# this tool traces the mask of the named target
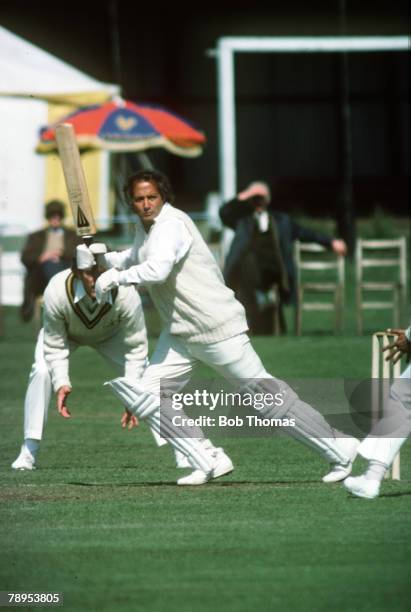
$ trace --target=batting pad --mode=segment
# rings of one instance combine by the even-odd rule
[[[298,397],[294,390],[284,381],[273,377],[263,379],[258,379],[248,382],[240,388],[240,393],[247,393],[253,396],[258,393],[263,395],[267,394],[273,397],[277,394],[281,395],[283,402],[281,406],[277,405],[264,406],[259,412],[263,416],[267,418],[280,418],[288,417],[288,413],[291,407],[298,401]]]
[[[191,430],[187,427],[187,438],[176,437],[184,434],[184,427],[177,427],[173,425],[171,421],[162,417],[160,426],[160,410],[147,417],[147,421],[151,428],[159,434],[166,437],[169,443],[174,449],[179,451],[186,456],[188,460],[194,469],[198,469],[208,474],[211,473],[214,466],[212,461],[211,454],[205,449],[203,444],[199,439],[189,437]]]
[[[151,393],[146,392],[142,387],[134,383],[132,384],[129,380],[124,377],[120,377],[104,383],[104,384],[111,387],[111,388],[119,397],[128,410],[133,413],[142,420],[146,419],[149,415],[159,409],[160,405],[160,401],[158,397]]]
[[[341,447],[337,435],[344,437],[344,434],[335,431],[318,411],[308,404],[300,399],[294,390],[284,381],[274,378],[259,380],[248,384],[241,389],[250,393],[267,393],[273,396],[280,393],[284,400],[282,407],[265,405],[260,412],[264,417],[273,418],[283,418],[294,419],[296,426],[284,428],[285,433],[317,451],[329,462],[347,464],[350,459]]]
[[[145,391],[137,384],[131,384],[125,377],[120,377],[105,383],[118,395],[129,411],[133,413],[142,420],[146,420],[153,432],[168,439],[169,444],[186,456],[193,468],[198,469],[206,473],[210,473],[213,468],[210,455],[209,455],[201,442],[197,439],[192,437],[192,428],[178,427],[172,424],[171,420],[163,416],[160,423],[160,399],[153,394]]]
[[[322,415],[307,403],[297,399],[293,406],[291,406],[286,417],[295,419],[295,426],[287,428],[287,433],[292,437],[300,441],[320,453],[329,463],[348,464],[350,459],[345,452],[339,442],[345,436],[332,428]]]

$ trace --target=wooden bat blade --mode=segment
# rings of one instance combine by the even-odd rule
[[[55,134],[57,145],[65,179],[66,187],[76,229],[77,235],[82,236],[88,236],[96,234],[97,231],[91,206],[86,182],[84,172],[76,139],[72,124],[59,124],[55,130]]]

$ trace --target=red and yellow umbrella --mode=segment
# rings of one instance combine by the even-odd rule
[[[201,154],[206,139],[203,133],[195,128],[187,121],[171,112],[163,107],[139,104],[120,99],[101,104],[83,107],[76,111],[62,118],[57,122],[41,130],[40,141],[36,150],[45,153],[56,149],[55,134],[55,127],[60,123],[69,123],[73,125],[80,148],[102,149],[117,152],[144,151],[148,149],[161,147],[177,155],[188,157],[195,157]]]

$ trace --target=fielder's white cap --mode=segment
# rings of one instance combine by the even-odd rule
[[[88,247],[84,244],[78,245],[76,248],[76,262],[78,270],[83,270],[91,268],[97,264],[96,257],[95,259],[94,255],[102,255],[107,252],[106,246],[102,243],[93,243]]]

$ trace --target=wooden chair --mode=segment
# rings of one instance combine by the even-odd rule
[[[363,310],[393,309],[393,326],[398,328],[405,308],[407,275],[406,256],[406,237],[395,239],[374,240],[357,239],[355,263],[356,275],[356,301],[357,331],[360,336],[363,332]],[[383,299],[370,299],[370,294],[382,295]],[[368,299],[365,298],[368,292]]]
[[[316,243],[304,243],[296,241],[294,247],[294,252],[297,277],[297,298],[295,322],[295,332],[299,337],[302,333],[302,319],[303,311],[335,311],[334,331],[342,331],[345,287],[345,264],[344,257],[335,253]],[[307,295],[316,296],[320,294],[331,296],[331,301],[305,301]]]

